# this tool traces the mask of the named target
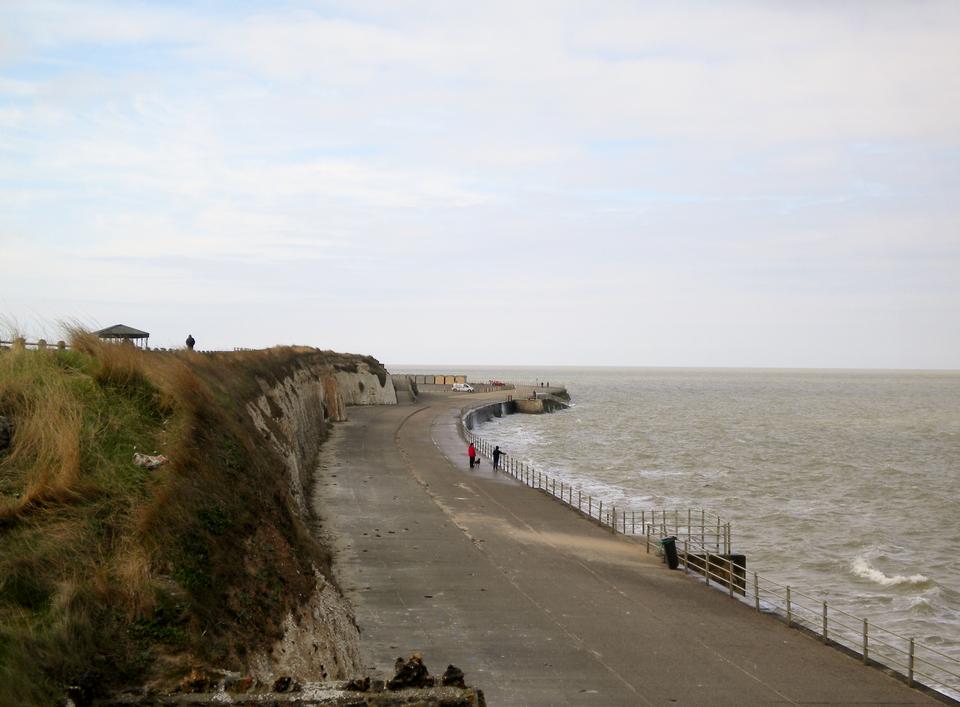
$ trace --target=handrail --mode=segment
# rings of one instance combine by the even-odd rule
[[[69,349],[70,345],[66,341],[49,342],[44,339],[39,339],[33,342],[20,338],[16,338],[8,341],[0,339],[0,348],[7,349],[14,349],[19,348],[35,350],[62,350]]]
[[[831,604],[825,599],[747,571],[746,565],[735,562],[731,553],[731,524],[712,512],[708,517],[704,509],[684,509],[685,519],[679,509],[623,509],[604,502],[563,481],[543,473],[503,452],[497,468],[529,487],[543,491],[615,533],[643,537],[647,553],[651,552],[651,538],[655,535],[674,535],[678,550],[678,559],[686,573],[694,572],[703,576],[706,584],[725,590],[734,598],[755,606],[756,610],[780,616],[791,627],[803,627],[829,645],[842,647],[859,656],[865,664],[876,664],[889,668],[910,686],[918,684],[955,698],[960,697],[960,660],[907,636],[877,625]],[[464,426],[465,437],[475,444],[480,455],[490,458],[493,447],[491,443]],[[837,619],[836,615],[851,619],[858,625],[852,626]],[[662,553],[662,543],[654,541],[654,552]],[[928,666],[925,671],[918,669],[918,663]],[[889,642],[898,639],[902,646]],[[939,661],[926,656],[939,656]]]

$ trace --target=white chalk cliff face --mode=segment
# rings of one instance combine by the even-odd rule
[[[371,372],[365,363],[359,363],[357,372],[336,371],[328,366],[304,367],[272,386],[260,381],[263,393],[254,401],[248,404],[248,410],[258,430],[283,458],[287,467],[291,494],[298,510],[306,517],[307,507],[304,496],[304,484],[308,481],[323,438],[326,422],[347,421],[347,407],[351,405],[397,405],[397,397],[390,375],[386,376],[383,386],[376,374]]]
[[[262,394],[246,407],[265,442],[271,445],[284,461],[287,471],[290,492],[295,508],[309,525],[309,513],[306,495],[325,433],[327,421],[347,421],[347,407],[353,405],[396,405],[397,397],[391,378],[387,375],[383,384],[364,362],[359,361],[356,372],[336,370],[330,365],[304,366],[272,386],[260,380]],[[315,593],[284,621],[284,637],[267,652],[253,657],[248,665],[253,676],[266,680],[282,675],[290,675],[302,679],[341,679],[359,675],[362,669],[359,648],[359,633],[352,609],[337,589],[318,572]]]

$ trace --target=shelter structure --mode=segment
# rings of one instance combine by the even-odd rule
[[[128,342],[142,348],[147,348],[150,333],[121,324],[117,324],[94,332],[95,335],[102,339],[116,340],[122,342]]]

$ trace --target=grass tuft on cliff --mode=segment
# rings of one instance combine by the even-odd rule
[[[327,572],[330,560],[293,509],[281,460],[261,443],[244,406],[261,392],[261,382],[271,385],[304,364],[320,362],[334,370],[349,370],[362,360],[385,380],[386,371],[374,359],[298,347],[206,355],[177,352],[145,352],[131,346],[106,343],[78,330],[68,351],[0,351],[0,414],[13,423],[10,448],[0,451],[0,705],[51,704],[62,698],[64,686],[76,686],[91,699],[124,686],[150,681],[172,681],[197,664],[239,669],[249,651],[267,646],[279,636],[282,617],[314,589],[313,566]],[[133,452],[166,454],[170,462],[152,471],[133,465]]]

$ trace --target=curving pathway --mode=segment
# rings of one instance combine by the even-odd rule
[[[936,704],[936,700],[739,603],[664,565],[631,540],[613,535],[547,497],[491,470],[489,462],[471,472],[457,426],[461,406],[503,394],[461,396],[436,394],[409,405],[349,409],[350,421],[336,427],[318,468],[314,502],[324,522],[322,530],[335,545],[334,571],[356,611],[366,665],[378,674],[390,674],[395,658],[419,651],[434,675],[451,663],[465,671],[468,683],[484,689],[489,705],[769,705]]]

